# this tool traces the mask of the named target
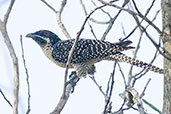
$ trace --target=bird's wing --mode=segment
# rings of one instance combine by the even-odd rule
[[[71,63],[75,63],[73,64],[85,62],[90,60],[93,59],[104,57],[108,56],[109,55],[117,53],[124,50],[130,49],[133,47],[129,46],[127,46],[131,43],[127,41],[122,43],[112,43],[104,41],[88,39],[79,39],[77,43],[74,51],[72,56]],[[66,40],[60,41],[55,44],[53,48],[52,55],[53,58],[57,61],[61,62],[66,63],[68,59],[69,51],[71,50],[74,40],[74,39],[70,40]]]

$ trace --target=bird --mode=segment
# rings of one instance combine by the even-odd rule
[[[133,42],[129,40],[120,41],[115,43],[111,43],[111,42],[93,39],[86,39],[82,38],[77,41],[77,42],[70,61],[69,68],[74,68],[78,77],[86,76],[88,73],[88,71],[94,64],[103,60],[107,60],[121,62],[125,62],[133,65],[139,67],[162,74],[164,73],[163,69],[162,69],[158,67],[147,63],[128,56],[122,53],[122,52],[128,50],[133,49],[135,48],[129,45]],[[64,68],[66,67],[66,65],[70,51],[75,40],[76,39],[62,40],[54,33],[48,30],[40,30],[32,33],[29,33],[25,36],[28,38],[32,38],[40,47],[43,51],[46,56],[57,65]]]

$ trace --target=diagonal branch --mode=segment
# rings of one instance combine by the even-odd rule
[[[111,107],[110,106],[111,102],[110,101],[112,94],[114,83],[114,79],[116,66],[117,62],[115,60],[114,64],[113,71],[111,74],[111,81],[109,94],[108,99],[107,98],[106,103],[104,109],[103,114],[106,114],[111,111]],[[108,107],[110,107],[110,110],[108,110]],[[107,96],[107,93],[106,94]]]
[[[10,107],[14,108],[13,107],[11,103],[4,94],[2,90],[0,88],[0,92],[5,100],[10,106]]]
[[[114,23],[119,16],[122,10],[120,9],[116,15],[112,18],[106,30],[103,34],[101,40],[105,40],[105,39],[107,35],[111,29],[113,27]],[[124,6],[130,1],[126,0],[125,0],[122,6],[123,9],[124,7]],[[99,1],[103,2],[101,0]],[[104,5],[106,3],[105,1]]]
[[[68,70],[71,59],[73,53],[77,42],[81,34],[84,29],[84,27],[87,21],[92,14],[97,10],[107,5],[103,5],[98,7],[97,7],[92,11],[87,16],[84,21],[79,32],[78,32],[75,40],[73,44],[69,54],[68,59],[66,66],[64,80],[64,84],[63,93],[57,105],[54,110],[51,114],[59,114],[62,110],[67,102],[72,88],[72,85],[70,84],[65,83],[67,82]]]
[[[68,70],[71,59],[73,53],[77,42],[81,34],[84,29],[84,27],[86,23],[89,18],[96,10],[101,8],[107,5],[103,5],[98,7],[97,7],[92,11],[88,14],[90,15],[87,15],[86,19],[84,21],[82,26],[81,27],[80,31],[78,32],[75,40],[72,47],[68,57],[68,60],[66,65],[65,76],[64,83],[66,83],[68,72]],[[63,96],[65,93],[65,85],[64,87]]]
[[[65,6],[67,2],[67,0],[63,0],[60,7],[59,11],[56,11],[55,8],[54,8],[44,0],[40,0],[46,5],[48,6],[46,7],[49,7],[54,13],[55,11],[55,13],[57,16],[57,20],[58,26],[59,26],[66,37],[67,39],[71,39],[71,37],[65,27],[63,23],[62,24],[61,15]]]

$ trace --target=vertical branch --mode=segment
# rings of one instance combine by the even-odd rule
[[[18,114],[18,100],[19,84],[19,72],[18,59],[16,55],[15,51],[9,37],[6,26],[7,26],[7,22],[11,11],[14,4],[15,0],[11,0],[10,4],[6,13],[4,16],[4,20],[2,20],[4,21],[0,20],[0,29],[4,39],[4,41],[7,47],[11,57],[13,63],[14,73],[14,101],[13,110],[13,114]]]
[[[58,12],[56,13],[57,17],[57,22],[62,31],[65,35],[67,38],[67,39],[71,39],[71,37],[67,31],[63,23],[62,24],[61,15],[65,6],[67,2],[67,0],[63,0],[61,4],[61,6]]]
[[[165,53],[170,59],[171,57],[171,41],[170,43],[171,39],[171,0],[162,0],[162,5],[161,3],[162,11],[162,16],[163,32],[162,38],[164,49],[169,53]],[[164,58],[164,87],[163,104],[163,113],[161,114],[169,114],[171,111],[171,61],[166,58]]]
[[[108,109],[108,105],[109,107],[111,103],[110,102],[110,101],[112,94],[114,83],[114,78],[116,66],[117,62],[115,60],[113,71],[111,74],[111,82],[109,95],[107,100],[105,106],[103,114],[106,114],[109,113],[107,112],[112,110],[107,110]],[[107,93],[106,92],[106,94],[107,94]]]
[[[28,91],[27,89],[28,93],[28,108],[26,114],[30,114],[29,113],[31,109],[30,108],[30,96],[31,98],[30,92],[30,88],[29,77],[28,70],[26,66],[26,63],[24,55],[23,43],[22,38],[22,34],[20,37],[21,48],[22,50],[22,57],[25,70],[26,76],[27,76],[26,79],[27,85]]]

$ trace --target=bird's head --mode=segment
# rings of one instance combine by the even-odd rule
[[[37,42],[41,48],[42,46],[42,48],[48,44],[52,46],[57,42],[61,40],[57,35],[50,31],[46,30],[41,30],[39,31],[35,31],[37,32],[27,34],[26,37],[32,38],[35,42],[36,40],[36,44]]]

